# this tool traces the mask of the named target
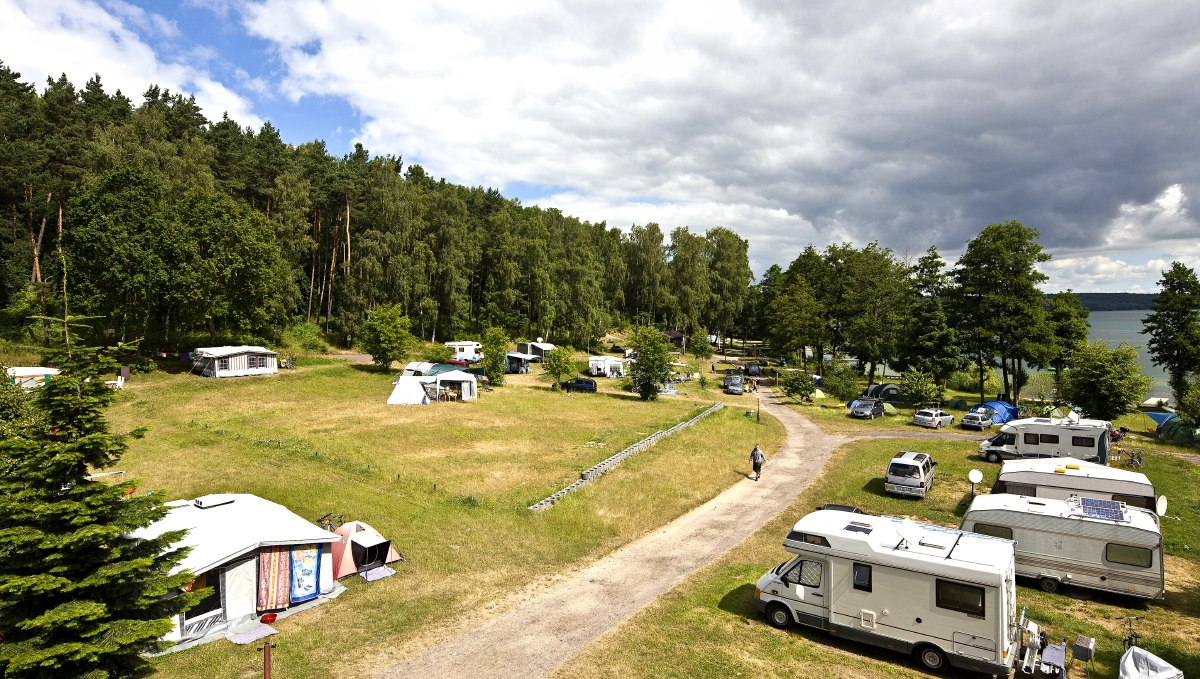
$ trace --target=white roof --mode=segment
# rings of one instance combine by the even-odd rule
[[[196,575],[265,546],[340,542],[342,537],[325,530],[278,504],[250,494],[221,494],[204,496],[194,501],[182,500],[169,503],[169,513],[163,519],[133,533],[133,537],[149,539],[170,531],[188,530],[184,539],[171,545],[171,550],[189,546],[192,550],[172,572],[188,569]],[[197,503],[208,506],[202,509]]]
[[[893,517],[867,515],[835,510],[820,510],[809,514],[795,524],[793,532],[824,536],[830,544],[830,551],[871,557],[882,564],[899,565],[905,562],[921,562],[923,572],[962,575],[969,574],[992,584],[1000,584],[1016,555],[1013,541]],[[801,543],[802,549],[810,549],[814,545]],[[785,546],[794,541],[790,534]]]
[[[475,341],[453,341],[449,342],[445,342],[444,345],[448,347],[454,347],[458,346],[469,347],[480,347],[482,343]]]
[[[613,356],[602,355],[600,356],[589,356],[589,363],[594,362],[599,362],[623,364],[628,360],[624,358]]]
[[[1010,432],[1023,425],[1037,425],[1060,426],[1066,428],[1106,428],[1110,426],[1109,421],[1093,419],[1081,419],[1073,413],[1074,417],[1056,418],[1041,417],[1016,419],[1002,425],[1001,431],[1006,433]]]
[[[476,375],[462,371],[456,370],[437,374],[431,378],[438,382],[467,382],[476,383],[477,379]]]
[[[535,347],[544,351],[551,351],[556,348],[554,344],[543,342],[528,342],[527,344],[532,347]]]
[[[277,355],[277,352],[272,351],[260,346],[240,345],[242,346],[228,346],[196,348],[194,352],[197,356],[218,358],[242,354],[262,354]]]
[[[506,356],[513,358],[523,359],[528,361],[533,359],[538,358],[536,355],[512,351],[506,352]]]
[[[19,379],[33,377],[55,375],[60,374],[60,370],[55,368],[41,367],[10,367],[6,369],[7,376]]]
[[[429,362],[412,361],[407,364],[402,372],[402,376],[411,376],[419,373],[423,374],[429,371],[436,364]]]
[[[1063,479],[1080,478],[1109,479],[1153,486],[1145,474],[1072,458],[1029,458],[1007,461],[1001,466],[1000,476],[1025,472],[1048,474],[1065,477]]]
[[[975,497],[967,511],[964,520],[974,511],[1005,510],[1026,514],[1075,519],[1087,523],[1128,526],[1150,532],[1156,535],[1160,533],[1156,515],[1148,510],[1136,507],[1125,507],[1124,515],[1126,520],[1105,519],[1092,516],[1085,516],[1081,508],[1077,503],[1070,501],[1039,497],[1034,498],[1002,493],[980,495]]]

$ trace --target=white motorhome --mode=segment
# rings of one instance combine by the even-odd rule
[[[1113,501],[1085,497],[1061,500],[1001,494],[976,496],[961,522],[962,530],[1015,540],[1017,573],[1022,576],[1037,579],[1044,591],[1055,592],[1064,584],[1150,599],[1163,598],[1165,591],[1162,538],[1156,515],[1150,511]]]
[[[1019,649],[1013,542],[891,517],[874,516],[835,510],[819,510],[802,518],[784,540],[784,549],[796,555],[762,576],[756,584],[756,605],[772,625],[783,628],[794,622],[822,629],[834,635],[912,654],[921,666],[933,671],[953,667],[1007,676]]]
[[[453,353],[451,359],[466,361],[470,363],[475,363],[483,358],[481,342],[471,341],[457,341],[455,342],[446,342],[445,346],[451,349]]]
[[[1073,415],[1066,418],[1025,418],[1011,421],[1001,426],[998,433],[980,444],[979,453],[989,461],[997,463],[1004,459],[1027,457],[1071,457],[1084,460],[1096,460],[1102,464],[1107,462],[1111,432],[1111,424],[1105,420],[1081,419]]]
[[[1081,460],[1067,460],[1051,458],[1032,458],[1004,462],[997,480],[991,490],[993,494],[1006,493],[1033,497],[1069,500],[1073,496],[1085,497],[1124,502],[1129,506],[1155,511],[1159,516],[1166,512],[1166,498],[1157,499],[1153,483],[1141,473]]]

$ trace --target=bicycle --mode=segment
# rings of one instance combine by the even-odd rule
[[[1129,467],[1141,468],[1144,464],[1143,453],[1139,450],[1129,450],[1125,464]]]
[[[339,527],[344,524],[345,520],[344,514],[335,514],[331,512],[324,515],[317,519],[316,522],[321,528],[330,532],[334,532]]]
[[[1124,650],[1126,651],[1138,645],[1138,641],[1142,636],[1133,629],[1133,620],[1142,619],[1138,616],[1127,616],[1123,618],[1126,621],[1128,634],[1123,638]]]

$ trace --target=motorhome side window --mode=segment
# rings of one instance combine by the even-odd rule
[[[1038,434],[1034,433],[1025,433],[1023,436],[1024,443],[1028,445],[1039,445],[1039,438]]]
[[[976,533],[1012,540],[1013,538],[1013,533],[1010,527],[981,523],[976,522],[972,530]]]
[[[803,560],[787,574],[785,580],[790,583],[802,585],[807,587],[816,588],[820,588],[823,571],[821,562],[807,560]]]
[[[1117,544],[1109,543],[1105,549],[1105,559],[1110,562],[1138,567],[1149,568],[1152,563],[1152,553],[1150,549]]]
[[[1083,447],[1091,449],[1095,447],[1096,440],[1094,437],[1078,436],[1072,436],[1072,446]]]
[[[866,564],[853,563],[853,585],[854,589],[872,592],[872,579],[871,566]]]
[[[984,588],[938,579],[936,583],[936,607],[962,612],[972,616],[985,617],[984,598]]]
[[[1041,443],[1055,444],[1059,444],[1059,436],[1055,434],[1040,434],[1040,439]]]

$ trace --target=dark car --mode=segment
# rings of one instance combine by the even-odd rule
[[[597,385],[595,380],[586,378],[582,378],[576,377],[561,383],[561,387],[568,392],[576,391],[577,392],[586,392],[593,393],[597,391]]]
[[[747,364],[745,374],[748,376],[761,376],[762,370],[760,364],[756,363]]]
[[[873,419],[884,415],[884,410],[883,401],[876,399],[860,399],[851,407],[850,416],[856,418],[869,419]]]

